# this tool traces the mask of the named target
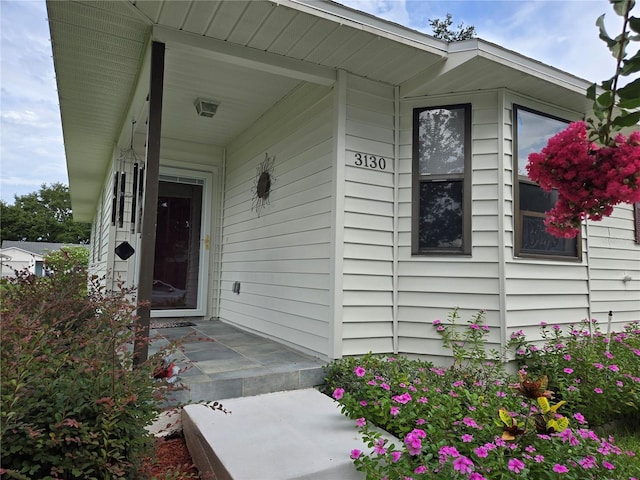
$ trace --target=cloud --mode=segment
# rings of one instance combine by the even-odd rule
[[[0,59],[1,79],[0,101],[2,105],[0,116],[0,127],[1,131],[0,154],[2,173],[0,184],[0,198],[12,204],[15,195],[24,195],[37,190],[44,183],[50,184],[56,182],[68,183],[58,104],[46,10],[44,1],[2,1],[2,15],[0,19],[0,37],[2,52]]]

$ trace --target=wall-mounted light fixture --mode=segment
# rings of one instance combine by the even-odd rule
[[[197,98],[194,103],[199,116],[211,118],[216,114],[219,104],[218,102],[211,100],[201,98]]]

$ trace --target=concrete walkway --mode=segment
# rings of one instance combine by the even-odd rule
[[[183,408],[182,419],[184,435],[193,460],[203,478],[212,478],[211,473],[219,480],[363,480],[365,475],[356,470],[349,456],[352,449],[358,449],[366,452],[371,450],[361,441],[354,422],[341,414],[337,402],[313,388],[292,391],[272,393],[242,398],[223,399],[221,403],[231,414],[214,411],[202,405],[190,405]],[[385,437],[399,446],[399,441],[385,432]]]

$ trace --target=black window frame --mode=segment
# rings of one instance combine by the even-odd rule
[[[468,103],[413,108],[412,156],[412,222],[411,243],[412,255],[470,255],[472,243],[471,234],[471,188],[472,128],[472,104]],[[420,114],[425,111],[442,109],[451,110],[464,110],[463,173],[431,174],[420,174],[420,145],[419,138]],[[448,182],[451,186],[455,183],[461,183],[462,187],[462,241],[460,246],[426,247],[420,247],[420,214],[422,185]]]
[[[552,198],[558,194],[554,191],[546,192],[535,182],[526,177],[519,174],[518,122],[518,112],[522,111],[561,122],[569,126],[570,120],[546,113],[542,111],[513,103],[512,107],[513,147],[513,177],[514,199],[514,257],[574,262],[582,262],[582,234],[580,233],[573,239],[559,239],[546,232],[542,223],[545,217],[545,212],[521,209],[522,184],[537,187],[539,195],[548,197],[550,202],[549,209],[556,203]],[[523,248],[524,230],[526,222],[531,223],[541,235],[544,235],[555,248],[555,250],[530,248]],[[570,248],[576,252],[569,253]]]

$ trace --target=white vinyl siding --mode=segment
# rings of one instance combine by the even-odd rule
[[[332,92],[331,88],[303,85],[277,104],[253,125],[229,145],[227,152],[223,236],[220,317],[243,328],[274,338],[307,351],[328,355],[330,308],[331,213],[333,197],[332,170],[333,149],[332,128]],[[259,217],[253,206],[257,168],[267,155],[275,157],[272,185],[268,203],[261,209]],[[232,292],[233,282],[240,282],[240,294]]]
[[[616,207],[612,215],[599,222],[588,221],[588,253],[590,268],[591,302],[591,314],[602,326],[607,320],[608,312],[613,311],[613,321],[618,330],[623,324],[640,319],[640,246],[635,241],[633,205],[621,204]]]
[[[499,129],[497,109],[497,93],[493,92],[402,100],[400,123],[400,159],[398,291],[398,352],[403,353],[446,357],[440,338],[432,323],[436,319],[445,320],[452,309],[458,306],[462,325],[481,309],[486,310],[486,323],[491,327],[488,348],[494,348],[500,344],[500,321],[498,225],[497,221],[499,184],[498,165],[498,149]],[[466,103],[472,104],[472,138],[471,183],[472,211],[471,256],[452,255],[411,256],[411,197],[412,113],[414,108]]]
[[[370,352],[393,352],[393,290],[394,166],[394,88],[350,75],[347,82],[346,109],[344,210],[343,298],[342,321],[343,336],[342,355],[362,354]],[[355,154],[368,155],[385,158],[385,170],[371,169],[354,166]]]

